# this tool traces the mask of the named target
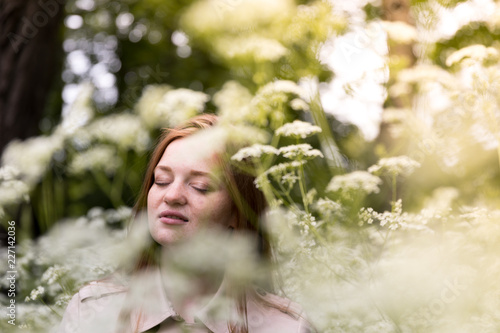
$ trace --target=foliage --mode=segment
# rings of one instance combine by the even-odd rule
[[[26,331],[43,332],[56,325],[70,297],[86,282],[109,275],[117,267],[132,260],[144,246],[144,230],[125,232],[150,149],[161,128],[173,126],[200,112],[214,112],[221,117],[221,132],[213,131],[206,140],[212,144],[251,138],[249,145],[232,156],[231,162],[256,176],[255,185],[264,192],[270,208],[263,218],[275,245],[274,253],[280,268],[281,293],[300,302],[319,332],[497,332],[500,326],[496,253],[500,235],[498,207],[500,168],[500,51],[497,42],[498,14],[479,24],[466,24],[447,40],[435,36],[441,12],[469,2],[415,2],[411,8],[416,18],[416,27],[380,21],[376,3],[357,8],[361,18],[326,1],[237,1],[215,0],[185,1],[135,1],[80,0],[68,2],[64,45],[68,61],[63,73],[65,97],[79,91],[76,98],[66,100],[60,121],[47,115],[51,124],[43,136],[11,143],[3,154],[0,172],[0,221],[17,220],[18,322]],[[413,44],[418,62],[410,67],[390,52],[384,55],[383,64],[388,73],[383,82],[387,97],[381,123],[383,137],[373,141],[364,140],[361,131],[341,122],[324,107],[325,100],[338,98],[323,87],[335,83],[332,69],[323,57],[331,43],[340,45],[340,58],[371,52],[369,43],[361,42],[342,49],[342,34],[360,34],[379,23],[379,35],[390,49],[401,44]],[[173,261],[178,266],[180,290],[187,290],[191,285],[181,283],[183,275],[204,267],[218,273],[222,261],[231,263],[230,274],[235,279],[259,279],[269,267],[253,258],[245,240],[224,243],[214,235],[204,245],[180,247]],[[207,247],[222,252],[221,257],[207,256]],[[12,329],[5,317],[0,324],[3,332]],[[2,289],[8,289],[6,277],[2,277]],[[347,95],[358,89],[344,86]],[[0,266],[8,263],[5,251]]]

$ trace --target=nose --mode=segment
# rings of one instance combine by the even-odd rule
[[[183,205],[187,203],[187,199],[185,195],[185,190],[183,184],[180,182],[174,181],[174,182],[168,185],[165,190],[164,194],[163,199],[167,204],[172,205]]]

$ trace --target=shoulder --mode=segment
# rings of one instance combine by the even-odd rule
[[[247,314],[249,331],[263,333],[267,332],[271,333],[290,332],[298,332],[303,333],[312,332],[312,329],[302,308],[298,303],[294,302],[287,298],[270,293],[260,288],[254,288],[249,295]]]
[[[118,318],[127,290],[125,286],[116,284],[108,281],[94,281],[82,287],[71,299],[66,309],[59,327],[58,333],[75,332],[89,332],[87,325],[100,325],[104,323],[109,323]]]

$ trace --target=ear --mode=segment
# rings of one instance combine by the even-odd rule
[[[236,229],[240,229],[244,224],[243,217],[240,213],[236,206],[237,205],[233,205],[231,217],[230,221],[227,227],[227,228],[232,230]]]

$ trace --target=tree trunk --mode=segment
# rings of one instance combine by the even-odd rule
[[[58,57],[62,55],[60,44],[59,31],[63,16],[66,0],[0,0],[0,154],[11,139],[22,139],[39,134],[39,126],[54,76],[59,71],[56,67]]]

